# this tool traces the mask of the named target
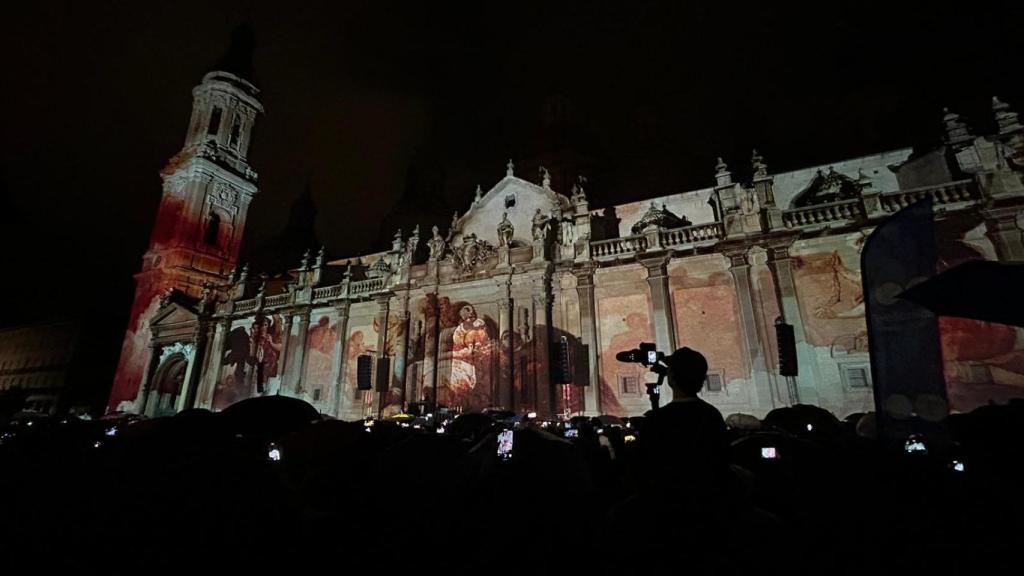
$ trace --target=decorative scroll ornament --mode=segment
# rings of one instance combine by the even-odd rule
[[[162,365],[169,357],[175,354],[182,354],[188,361],[192,360],[194,353],[194,346],[192,343],[178,342],[173,343],[173,344],[162,347],[159,360],[158,365]]]
[[[631,230],[634,235],[640,234],[645,230],[651,227],[663,229],[669,229],[678,228],[691,225],[691,222],[685,217],[680,217],[667,210],[665,204],[659,209],[654,202],[651,202],[650,207],[637,223],[632,226]]]
[[[472,272],[475,267],[491,256],[496,254],[496,248],[485,240],[478,239],[475,234],[471,233],[463,237],[462,241],[459,245],[451,247],[451,259],[456,268],[462,273],[467,273]]]

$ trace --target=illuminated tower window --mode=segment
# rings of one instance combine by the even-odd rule
[[[210,121],[208,128],[207,134],[210,136],[216,136],[219,130],[222,114],[222,109],[219,107],[214,107],[211,114]]]

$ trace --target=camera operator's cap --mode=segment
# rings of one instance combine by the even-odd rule
[[[707,361],[704,355],[688,347],[684,347],[676,350],[669,356],[664,359],[664,363],[676,372],[680,373],[693,372],[697,371],[706,373],[708,366]]]

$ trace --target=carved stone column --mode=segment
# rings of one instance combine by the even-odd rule
[[[647,268],[650,297],[650,317],[653,324],[656,343],[658,350],[670,355],[676,348],[671,297],[669,291],[667,267],[670,260],[669,255],[640,261]],[[661,391],[661,405],[665,405],[672,400],[672,392],[669,386],[664,385]]]
[[[783,321],[793,326],[798,360],[798,375],[796,379],[797,392],[801,402],[816,404],[819,398],[814,383],[821,381],[813,347],[806,340],[804,323],[793,277],[792,264],[789,252],[790,243],[770,245],[767,250],[768,256],[768,265],[772,274],[779,308]]]
[[[408,325],[409,335],[409,341],[406,351],[406,384],[404,394],[404,402],[407,407],[411,403],[418,402],[422,391],[422,361],[417,362],[416,357],[423,343],[424,331],[424,322],[418,319],[414,320],[411,311]],[[420,368],[418,371],[414,369],[418,364]]]
[[[139,386],[139,390],[135,402],[138,413],[145,416],[153,416],[156,404],[158,403],[158,392],[154,393],[153,387],[154,385],[153,378],[159,367],[159,352],[160,346],[156,345],[151,342],[148,346],[150,350],[150,357],[147,363],[145,372]]]
[[[773,408],[763,336],[759,331],[754,310],[753,298],[754,296],[751,282],[749,258],[746,247],[725,253],[730,262],[730,269],[735,285],[740,316],[740,326],[743,336],[746,353],[750,363],[751,373],[754,383],[755,405],[761,409],[762,415]]]
[[[307,308],[300,313],[296,347],[294,358],[290,372],[292,377],[287,390],[297,396],[301,396],[303,392],[304,386],[303,380],[304,376],[306,348],[306,344],[309,328],[311,310]]]
[[[226,337],[230,323],[230,319],[222,319],[216,323],[215,333],[206,372],[203,376],[199,397],[198,408],[212,409],[214,391],[217,384],[220,380]]]
[[[553,302],[549,286],[545,286],[540,294],[535,293],[533,297],[534,311],[534,353],[536,369],[536,407],[538,414],[542,417],[549,418],[553,416],[554,402],[554,391],[550,376],[550,338],[551,310]]]
[[[202,364],[205,358],[206,344],[208,329],[201,325],[196,331],[191,357],[188,358],[189,362],[176,405],[176,412],[180,412],[194,406],[196,390],[202,371]]]
[[[584,414],[588,416],[595,416],[601,414],[600,397],[600,375],[598,357],[597,327],[595,291],[592,267],[581,270],[575,271],[579,308],[581,332],[581,339],[586,353],[588,386],[584,389]]]
[[[375,380],[373,389],[377,395],[377,418],[381,415],[387,398],[390,385],[390,374],[381,375],[381,370],[387,367],[387,352],[386,348],[388,336],[388,318],[390,307],[390,295],[376,298],[378,309],[376,320],[378,331],[376,347],[377,351],[376,360]]]
[[[334,395],[332,405],[332,415],[340,418],[343,410],[347,409],[352,397],[345,394],[346,388],[345,374],[346,370],[346,352],[350,303],[346,301],[340,301],[334,304],[337,312],[336,331],[336,336],[334,347],[332,373],[334,377]]]
[[[503,293],[499,293],[498,304],[499,326],[499,346],[500,350],[498,394],[495,403],[511,410],[514,403],[514,360],[513,355],[515,338],[512,314],[513,314],[513,302],[509,293],[509,287],[506,282],[499,288]]]
[[[989,210],[984,212],[986,228],[986,235],[992,242],[999,261],[1024,261],[1024,240],[1019,222],[1024,208],[1015,206],[1011,207]]]
[[[397,401],[403,404],[403,412],[404,410],[404,402],[406,395],[406,364],[408,349],[410,326],[410,314],[408,310],[408,298],[405,298],[403,302],[404,309],[398,313],[400,334],[395,334],[398,338],[394,355],[391,378],[391,388],[397,395]]]
[[[293,322],[293,315],[289,312],[284,315],[284,325],[282,339],[282,351],[279,361],[278,372],[280,376],[278,388],[279,393],[294,389],[293,381],[290,377],[289,368],[290,364],[289,351],[289,344],[291,337]]]
[[[423,378],[422,400],[428,402],[433,407],[436,403],[438,359],[439,349],[439,324],[437,300],[437,294],[428,294],[426,300],[427,304],[425,312]]]

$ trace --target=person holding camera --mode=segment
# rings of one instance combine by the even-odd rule
[[[719,410],[698,396],[706,378],[708,365],[704,355],[685,346],[662,359],[666,369],[666,379],[672,391],[672,401],[664,406],[647,413],[641,434],[638,439],[638,454],[643,475],[647,483],[663,487],[666,482],[678,486],[715,490],[720,488],[729,471],[728,462],[728,439],[724,419]]]

